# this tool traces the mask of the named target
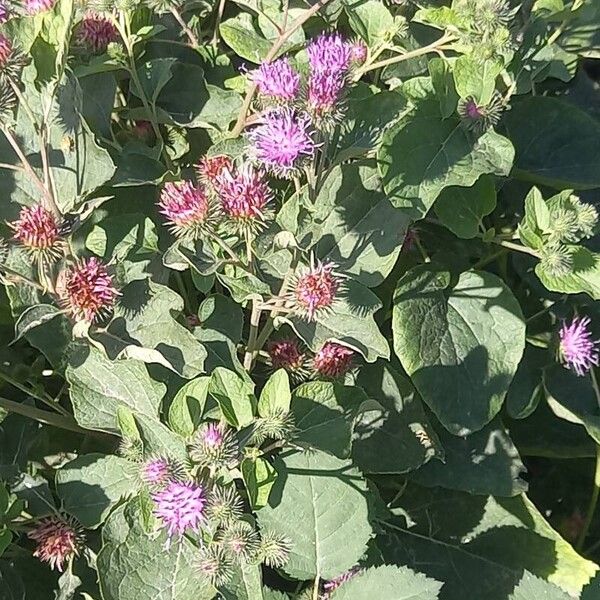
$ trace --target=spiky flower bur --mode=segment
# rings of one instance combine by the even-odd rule
[[[348,571],[328,582],[324,583],[323,588],[324,592],[324,596],[322,596],[322,600],[328,600],[336,589],[337,589],[343,584],[350,580],[361,572],[361,568],[355,567]]]
[[[55,260],[60,257],[63,245],[61,240],[59,224],[53,213],[40,204],[27,207],[23,207],[20,211],[18,219],[7,224],[14,231],[13,239],[30,252],[37,258],[42,258],[48,261]]]
[[[351,63],[358,65],[363,64],[367,58],[368,54],[368,49],[366,45],[361,41],[356,41],[351,43],[350,44],[350,49]]]
[[[214,215],[207,195],[203,187],[187,181],[165,183],[161,192],[157,205],[160,213],[166,217],[172,232],[179,237],[186,237],[197,238],[206,228],[210,227]]]
[[[218,587],[226,585],[232,579],[234,563],[231,557],[219,544],[213,543],[199,549],[195,564],[197,570],[200,575],[208,579],[213,586]]]
[[[343,115],[343,105],[341,104],[346,85],[346,79],[343,73],[335,73],[329,74],[316,72],[310,75],[308,81],[306,104],[307,111],[311,116],[314,122],[319,129],[335,124]]]
[[[174,537],[180,537],[189,531],[197,532],[205,520],[206,516],[205,512],[206,500],[203,488],[192,482],[171,481],[165,488],[152,494],[152,498],[155,505],[154,514],[160,521],[161,525],[166,530],[170,541]]]
[[[178,9],[183,5],[183,0],[145,0],[145,5],[153,12],[162,15],[169,13],[173,9]]]
[[[581,202],[577,196],[571,195],[570,197],[561,201],[558,205],[551,208],[551,218],[550,222],[551,232],[549,236],[550,243],[563,242],[570,242],[575,243],[587,238],[593,237],[598,220],[598,213],[596,208],[592,205]]]
[[[578,234],[577,213],[573,210],[561,208],[552,211],[551,225],[550,226],[552,230],[549,236],[550,243],[571,242],[579,241]]]
[[[216,187],[221,209],[228,222],[237,231],[242,232],[247,230],[255,232],[263,227],[268,220],[272,218],[272,211],[269,205],[272,201],[273,195],[262,171],[255,169],[250,163],[245,163],[241,168],[233,170],[225,169],[216,177]]]
[[[171,458],[158,456],[149,458],[141,465],[140,474],[142,481],[151,488],[161,488],[173,481],[184,481],[186,477],[185,469],[181,462]]]
[[[64,278],[64,291],[61,289],[62,301],[68,311],[75,320],[93,323],[105,318],[113,308],[119,293],[114,285],[112,276],[108,273],[108,267],[95,257],[81,260],[67,268]]]
[[[331,341],[327,341],[315,355],[313,359],[313,366],[315,373],[321,376],[332,378],[338,378],[344,375],[351,369],[355,355],[354,351],[344,345]]]
[[[4,69],[6,64],[8,63],[13,51],[13,46],[11,41],[4,35],[0,33],[0,70]]]
[[[27,62],[27,58],[18,48],[13,41],[5,35],[0,33],[0,74],[8,77],[14,81],[18,81],[22,70]]]
[[[504,109],[502,96],[496,93],[488,105],[478,105],[474,98],[470,97],[459,101],[458,106],[458,112],[462,120],[463,125],[468,129],[479,135],[483,133],[490,128],[497,125],[502,115]]]
[[[276,370],[282,368],[286,370],[292,380],[297,383],[303,381],[308,377],[307,360],[306,354],[302,350],[298,341],[293,339],[280,339],[271,341],[267,346],[267,352],[269,355],[273,369]]]
[[[258,446],[269,439],[276,440],[288,440],[292,438],[296,431],[294,419],[291,413],[282,410],[266,416],[258,418],[254,421],[251,441]]]
[[[239,457],[239,447],[235,433],[225,425],[211,423],[203,423],[195,433],[189,446],[189,454],[192,461],[203,467],[214,469],[233,466]]]
[[[291,549],[291,543],[288,538],[271,531],[261,533],[260,542],[257,551],[257,559],[264,563],[268,566],[274,568],[280,568],[284,566],[288,560]]]
[[[230,524],[224,529],[219,532],[218,541],[228,555],[238,564],[250,562],[255,559],[259,546],[259,537],[253,526],[248,522],[239,520]]]
[[[118,40],[119,36],[115,26],[110,19],[100,14],[90,12],[84,16],[82,20],[77,26],[75,32],[75,38],[76,44],[85,48],[89,51],[95,54],[101,54],[105,52],[111,42]]]
[[[303,112],[299,112],[290,107],[285,106],[272,109],[263,115],[248,135],[251,146],[250,151],[254,159],[262,166],[270,172],[279,177],[288,178],[294,176],[307,160],[314,156],[317,145],[313,138],[316,133],[309,115]]]
[[[586,203],[581,202],[579,198],[575,196],[571,196],[570,201],[577,214],[577,224],[579,231],[580,239],[585,239],[590,238],[594,235],[598,222],[599,216],[596,207]]]
[[[140,438],[125,437],[120,440],[118,450],[118,454],[124,458],[133,462],[141,462],[143,459],[143,443]]]
[[[500,27],[508,27],[516,14],[519,8],[513,8],[508,0],[464,0],[455,4],[455,8],[463,17],[467,19],[474,30],[484,33],[490,32]]]
[[[6,0],[0,0],[0,24],[4,24],[4,23],[8,22],[12,15],[12,12],[10,6]]]
[[[550,275],[556,277],[562,277],[571,273],[573,266],[573,254],[571,249],[565,246],[558,244],[548,244],[540,250],[540,263],[543,270]]]
[[[287,58],[282,58],[269,63],[263,63],[256,69],[249,74],[251,79],[257,87],[260,97],[268,102],[280,103],[288,103],[294,101],[298,96],[300,84],[300,76],[294,69]]]
[[[600,340],[594,340],[589,326],[591,321],[588,317],[576,317],[569,323],[564,322],[559,331],[560,344],[559,345],[559,356],[562,363],[579,376],[583,376],[589,372],[593,366],[599,366],[600,362]]]
[[[5,77],[2,77],[0,72],[0,124],[7,125],[12,125],[14,122],[14,115],[17,104],[17,97],[12,87]]]
[[[195,165],[195,169],[198,180],[205,184],[209,189],[216,190],[217,181],[219,176],[226,170],[231,171],[233,170],[233,163],[230,157],[223,155],[219,155],[211,157],[207,156],[202,157],[199,162]]]
[[[313,321],[316,317],[321,316],[330,312],[342,288],[342,277],[336,273],[334,263],[317,261],[312,260],[311,267],[300,268],[293,279],[291,289],[287,299],[293,311],[306,320]]]
[[[41,519],[27,535],[30,539],[36,542],[36,547],[33,556],[50,565],[51,569],[62,572],[65,564],[72,560],[76,556],[78,556],[83,547],[85,539],[81,529],[73,519],[66,519],[56,516]]]
[[[34,15],[51,10],[55,5],[57,0],[24,0],[24,8],[26,13],[30,15]]]
[[[207,508],[207,517],[218,526],[225,526],[240,519],[243,513],[243,505],[242,500],[236,490],[234,484],[226,487],[220,486],[215,486],[211,491],[208,497]]]

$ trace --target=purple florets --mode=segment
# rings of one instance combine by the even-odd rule
[[[250,132],[249,138],[253,147],[253,154],[257,161],[274,174],[285,177],[291,176],[302,160],[314,156],[316,145],[312,137],[314,133],[310,118],[307,114],[297,112],[291,108],[282,107],[269,112],[261,118],[260,124]]]
[[[170,539],[175,536],[182,537],[188,530],[197,531],[200,525],[205,519],[205,509],[206,501],[202,487],[192,482],[183,482],[172,481],[164,490],[154,493],[152,497],[155,504],[154,514],[162,523],[167,530]]]
[[[577,375],[582,376],[589,372],[594,365],[597,366],[600,364],[600,354],[599,350],[600,340],[593,340],[591,332],[589,329],[590,318],[586,317],[575,317],[570,324],[564,323],[559,331],[560,343],[559,350],[561,359],[569,369],[573,370]]]
[[[335,74],[339,74],[344,75],[349,68],[353,55],[353,46],[346,41],[343,37],[336,33],[332,34],[323,34],[319,36],[308,45],[307,52],[312,75],[319,73],[328,75]]]
[[[9,20],[11,15],[10,10],[8,5],[5,1],[1,0],[0,3],[0,24],[4,24],[5,23]]]
[[[345,80],[343,74],[327,74],[318,72],[310,75],[308,86],[308,105],[310,112],[320,116],[335,110],[340,98],[345,85]]]
[[[300,76],[292,67],[287,58],[282,58],[270,63],[264,63],[258,68],[251,73],[251,78],[257,86],[260,94],[273,100],[286,102],[294,100],[297,96],[300,83]]]

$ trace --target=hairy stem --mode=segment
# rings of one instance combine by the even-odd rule
[[[183,31],[187,37],[190,44],[191,45],[196,48],[199,44],[198,38],[194,33],[188,26],[183,18],[181,14],[176,6],[171,6],[170,11],[173,16],[181,27]]]
[[[259,304],[256,300],[253,300],[252,305],[252,310],[250,322],[250,328],[248,344],[244,358],[244,366],[246,370],[250,371],[253,365],[259,325],[260,323],[261,310]]]
[[[320,578],[318,574],[316,575],[314,582],[312,596],[312,600],[318,600],[319,598],[319,586]]]
[[[219,0],[213,35],[211,42],[212,46],[216,48],[218,46],[220,38],[220,26],[225,7],[226,0]]]
[[[596,459],[594,477],[594,484],[588,507],[584,524],[582,528],[575,546],[576,550],[581,551],[582,548],[589,531],[596,509],[598,500],[600,493],[600,445],[596,444]]]
[[[22,384],[4,372],[0,371],[0,379],[19,390],[32,397],[42,402],[54,410],[60,413],[64,416],[70,417],[70,413],[56,402],[49,396],[45,394],[39,394],[34,390]]]
[[[265,58],[264,62],[269,62],[274,59],[289,37],[307,21],[311,17],[315,15],[321,8],[327,4],[330,0],[318,0],[315,4],[308,9],[299,17],[291,23],[290,28],[282,32],[276,40]],[[231,132],[231,137],[238,137],[246,125],[247,114],[257,89],[256,84],[251,84],[247,92],[237,120]]]
[[[539,253],[531,248],[502,239],[494,238],[496,239],[489,240],[493,243],[512,250],[528,254],[537,258],[540,258]]]

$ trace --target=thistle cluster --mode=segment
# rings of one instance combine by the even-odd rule
[[[33,556],[46,563],[53,569],[63,572],[66,563],[72,561],[74,557],[78,556],[83,548],[85,539],[79,525],[72,519],[64,518],[60,516],[52,516],[40,520],[27,535],[36,545]]]
[[[78,24],[75,29],[75,44],[87,51],[93,54],[101,54],[107,51],[109,44],[118,40],[119,36],[116,28],[110,19],[99,12],[89,11]]]

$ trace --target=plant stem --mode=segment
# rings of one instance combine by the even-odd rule
[[[102,435],[98,432],[95,432],[84,429],[78,425],[74,419],[64,416],[52,413],[21,403],[14,402],[0,396],[0,407],[10,412],[24,416],[45,424],[71,431],[88,435]]]
[[[175,271],[175,279],[181,295],[183,299],[184,305],[186,311],[191,314],[193,312],[190,301],[189,295],[182,276],[180,272]]]
[[[505,240],[496,238],[496,239],[489,240],[493,243],[508,249],[524,253],[531,255],[539,259],[539,253],[536,251],[525,246],[518,244]]]
[[[222,18],[224,11],[226,0],[219,0],[219,4],[218,6],[213,35],[211,43],[215,48],[217,47],[220,39],[220,26]]]
[[[207,236],[221,247],[230,257],[233,260],[237,263],[240,263],[240,258],[228,244],[217,235],[211,232],[207,232]]]
[[[259,304],[256,300],[253,300],[252,305],[252,310],[250,324],[249,340],[244,358],[244,366],[246,370],[250,371],[253,365],[255,349],[257,342],[258,329],[260,322],[261,310]]]
[[[525,321],[527,324],[542,316],[552,309],[555,303],[551,302],[550,304],[534,314],[526,319]]]
[[[70,417],[70,413],[60,405],[54,402],[51,397],[46,397],[27,387],[4,372],[0,371],[0,379],[19,390],[32,397],[42,402],[51,408],[62,414],[64,416]]]
[[[471,268],[473,270],[477,270],[487,265],[495,260],[499,257],[506,253],[506,249],[501,249],[491,254],[482,258],[474,264]]]
[[[580,552],[582,548],[589,531],[590,526],[592,522],[600,493],[600,445],[596,444],[596,459],[594,477],[594,485],[586,514],[586,518],[575,547]],[[596,376],[592,376],[594,380]]]
[[[318,574],[315,578],[312,595],[312,600],[318,600],[319,596],[319,586],[320,578]]]
[[[46,292],[43,286],[37,282],[28,278],[13,270],[5,265],[0,265],[0,272],[3,271],[5,272],[5,279],[9,280],[13,278],[33,287],[43,292]],[[11,276],[6,278],[6,275]]]
[[[437,52],[445,48],[445,44],[453,41],[454,37],[450,34],[444,34],[443,36],[431,44],[397,56],[369,64],[365,64],[362,68],[358,69],[354,77],[355,81],[359,80],[367,72],[381,68],[389,65],[394,64],[420,56],[432,52]]]
[[[293,21],[289,29],[281,33],[274,43],[263,62],[268,62],[272,61],[290,36],[305,23],[308,19],[316,14],[321,8],[327,4],[330,0],[318,0],[313,6],[305,11],[304,14]],[[257,88],[256,84],[251,84],[247,92],[237,120],[231,132],[230,137],[237,137],[245,127],[247,114]]]
[[[199,44],[197,36],[194,33],[188,26],[183,18],[181,14],[176,6],[171,6],[170,11],[173,16],[177,21],[186,35],[191,45],[196,48]]]

